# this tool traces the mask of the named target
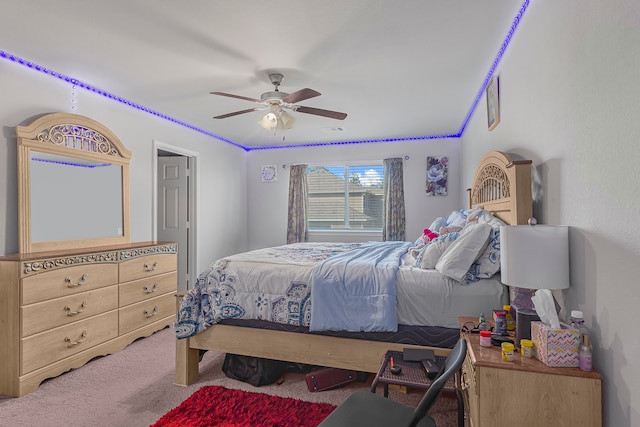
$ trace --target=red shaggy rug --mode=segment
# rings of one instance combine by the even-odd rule
[[[203,386],[178,406],[160,418],[152,427],[254,427],[258,426],[299,427],[315,427],[334,410],[335,406],[328,404],[307,402],[290,398],[286,398],[259,393],[255,393],[215,386]]]

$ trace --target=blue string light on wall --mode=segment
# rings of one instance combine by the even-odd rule
[[[278,145],[254,147],[248,147],[204,129],[146,107],[71,77],[47,68],[4,51],[0,49],[0,58],[5,59],[67,82],[73,86],[71,110],[75,112],[76,108],[75,91],[78,87],[103,96],[109,99],[120,103],[197,132],[248,151],[308,147],[379,143],[384,143],[455,138],[461,137],[478,105],[488,84],[504,54],[523,16],[529,5],[530,0],[524,0],[491,66],[458,132],[454,134],[431,135],[397,138],[371,139],[314,143],[291,145]]]
[[[110,163],[95,163],[91,164],[87,163],[82,163],[66,161],[59,160],[41,159],[43,158],[32,157],[30,160],[43,163],[54,164],[77,167],[88,168],[109,167],[114,165]]]

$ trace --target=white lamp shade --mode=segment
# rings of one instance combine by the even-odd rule
[[[523,225],[519,226],[500,226],[501,282],[510,286],[531,289],[564,289],[570,286],[569,268],[569,255],[568,226],[542,225]]]

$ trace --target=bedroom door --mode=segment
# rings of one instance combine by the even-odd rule
[[[157,235],[159,241],[170,241],[178,243],[178,291],[186,291],[189,287],[189,273],[188,268],[190,231],[189,208],[189,157],[183,156],[163,156],[158,158],[158,178]]]

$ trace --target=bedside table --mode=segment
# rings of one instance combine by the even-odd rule
[[[479,346],[479,335],[472,333],[460,333],[467,342],[467,356],[463,365],[461,385],[465,408],[468,418],[468,425],[472,427],[491,427],[500,425],[572,427],[602,427],[602,410],[601,377],[597,371],[585,372],[577,368],[563,368],[549,367],[535,358],[522,358],[519,352],[515,353],[513,362],[503,361],[500,347],[483,347]],[[466,322],[478,322],[477,317],[459,317],[461,327]]]

